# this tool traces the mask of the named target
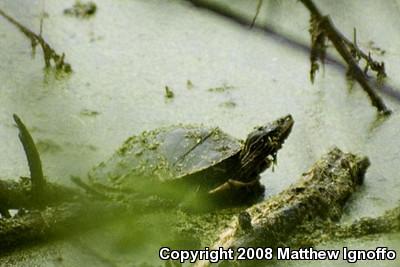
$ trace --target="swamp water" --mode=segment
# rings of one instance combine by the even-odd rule
[[[84,176],[91,167],[113,153],[127,137],[145,130],[178,123],[201,123],[211,126],[218,126],[237,138],[244,138],[252,128],[288,113],[294,115],[295,127],[278,156],[278,165],[274,172],[267,170],[262,176],[262,181],[266,186],[266,197],[276,194],[293,182],[317,159],[334,144],[345,151],[367,155],[371,161],[362,190],[350,200],[343,221],[347,222],[363,216],[377,216],[398,203],[400,194],[400,181],[398,177],[400,151],[399,102],[386,97],[385,101],[394,112],[387,120],[377,120],[376,112],[358,85],[349,90],[343,73],[328,64],[318,73],[314,85],[310,84],[308,54],[262,32],[239,26],[225,19],[178,1],[96,1],[98,9],[94,17],[82,20],[63,15],[63,10],[73,5],[74,1],[6,1],[0,3],[1,9],[35,32],[39,32],[40,20],[44,9],[43,36],[59,53],[64,52],[74,71],[70,77],[57,79],[51,73],[44,75],[42,52],[37,48],[36,56],[32,59],[29,40],[11,24],[0,16],[0,123],[1,153],[0,177],[13,178],[28,174],[27,163],[12,120],[12,113],[17,113],[29,126],[41,152],[45,173],[49,180],[68,183],[70,175]],[[55,266],[135,266],[140,257],[148,256],[144,245],[135,241],[141,235],[132,231],[129,219],[125,218],[111,226],[95,229],[83,236],[14,252],[0,259],[0,264]],[[353,27],[357,28],[359,45],[368,49],[372,40],[387,52],[381,58],[385,61],[390,85],[400,88],[398,57],[398,1],[358,1],[317,1],[322,10],[332,16],[335,23],[347,36],[351,36]],[[308,13],[299,3],[279,1],[275,5],[265,4],[258,21],[272,23],[283,33],[308,45]],[[347,246],[358,249],[385,246],[400,251],[400,236],[396,234],[324,244],[319,248],[341,248]],[[279,262],[276,266],[347,266],[345,261],[325,262]],[[231,1],[232,7],[252,17],[257,1]],[[174,98],[165,98],[165,85],[173,91]],[[380,266],[398,266],[398,262],[380,262]],[[144,234],[143,239],[151,239],[151,235]],[[369,262],[358,262],[361,267]]]

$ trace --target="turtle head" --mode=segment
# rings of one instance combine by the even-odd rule
[[[254,131],[250,133],[245,141],[243,148],[240,154],[241,166],[242,171],[241,179],[250,179],[250,176],[257,175],[276,162],[277,151],[281,148],[285,140],[290,134],[294,121],[291,115],[287,115],[269,123],[264,126],[256,127]]]

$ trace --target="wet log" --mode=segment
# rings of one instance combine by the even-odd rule
[[[286,246],[290,241],[290,237],[294,235],[300,226],[318,221],[335,221],[341,217],[344,205],[353,192],[362,184],[365,172],[370,164],[368,158],[343,152],[337,148],[334,148],[313,165],[309,171],[303,174],[299,181],[277,195],[251,207],[234,218],[230,226],[222,231],[217,240],[211,247],[216,249],[222,247],[226,249],[242,247],[271,247]],[[198,262],[198,266],[208,265],[208,262]]]
[[[46,182],[46,184],[42,186],[42,191],[40,195],[41,202],[37,201],[38,197],[32,189],[32,183],[30,178],[22,177],[18,180],[0,180],[0,214],[4,217],[8,217],[8,210],[13,209],[35,209],[48,206],[54,206],[64,202],[70,202],[82,197],[83,197],[83,193],[76,189],[54,183]]]
[[[98,226],[99,222],[104,222],[112,218],[121,212],[121,206],[115,205],[111,203],[99,201],[83,201],[85,202],[65,203],[56,206],[47,208],[40,210],[28,210],[20,213],[11,218],[4,218],[0,219],[0,254],[14,249],[19,247],[68,236],[69,237],[75,235],[92,228]]]
[[[350,224],[340,225],[336,225],[336,227],[333,227],[332,234],[323,236],[330,236],[330,239],[356,238],[363,237],[367,235],[382,234],[398,232],[400,231],[400,205],[392,209],[388,210],[382,215],[374,218],[370,217],[365,217],[361,218]]]
[[[18,115],[14,114],[13,117],[19,132],[19,138],[23,146],[27,160],[30,172],[30,178],[25,177],[21,177],[18,181],[14,180],[0,180],[0,215],[7,218],[10,217],[9,209],[25,209],[44,208],[48,206],[54,206],[66,201],[70,202],[83,195],[77,190],[66,186],[60,185],[46,181],[42,168],[40,156],[33,139],[27,128]]]

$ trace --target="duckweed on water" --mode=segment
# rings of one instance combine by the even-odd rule
[[[79,18],[88,18],[92,16],[96,13],[97,9],[97,7],[95,3],[90,1],[85,3],[84,3],[80,1],[76,1],[73,7],[65,9],[64,12],[65,15],[73,16]]]
[[[186,87],[186,88],[190,90],[191,88],[192,90],[194,86],[191,80],[187,80]]]
[[[227,101],[226,101],[222,103],[219,105],[220,107],[229,108],[235,108],[237,106],[236,102],[232,101],[233,100],[229,100]]]
[[[169,99],[172,99],[174,97],[174,93],[170,87],[169,86],[165,86],[165,97]]]
[[[221,93],[224,92],[231,90],[235,88],[234,86],[226,85],[228,84],[223,84],[222,86],[210,88],[206,91],[213,92]]]
[[[84,110],[81,110],[79,114],[82,116],[93,117],[100,115],[100,112],[99,111],[87,109],[82,109]]]

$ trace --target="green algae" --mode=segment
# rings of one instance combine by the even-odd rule
[[[165,96],[167,99],[171,99],[174,98],[175,95],[171,88],[169,86],[165,86]]]
[[[227,84],[223,84],[222,86],[214,87],[207,89],[208,93],[209,92],[221,93],[229,91],[233,89],[235,89],[235,87]]]
[[[82,18],[86,19],[91,17],[94,16],[97,10],[97,6],[94,2],[90,1],[85,3],[78,0],[75,3],[71,8],[67,8],[63,10],[65,15],[73,16],[78,18]]]

